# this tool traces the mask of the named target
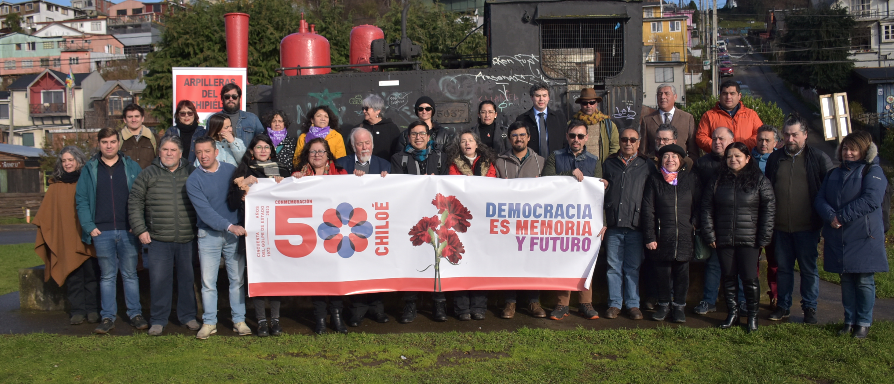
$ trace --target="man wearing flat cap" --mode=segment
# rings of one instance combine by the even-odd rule
[[[586,125],[589,139],[586,145],[587,151],[597,156],[601,162],[608,158],[612,154],[617,153],[620,148],[619,141],[619,133],[617,128],[611,121],[607,115],[603,114],[599,111],[599,104],[603,101],[602,97],[597,95],[595,89],[591,88],[583,88],[575,103],[580,105],[580,110],[571,118],[583,121]]]

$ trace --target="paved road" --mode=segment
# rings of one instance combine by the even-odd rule
[[[808,145],[821,149],[828,154],[837,164],[834,153],[838,142],[834,141],[825,142],[821,128],[821,120],[818,115],[814,115],[814,111],[804,104],[790,91],[786,88],[783,82],[773,71],[772,67],[766,65],[760,66],[739,66],[735,64],[758,62],[765,60],[764,56],[759,53],[747,54],[747,47],[743,37],[730,37],[730,53],[734,67],[735,76],[726,78],[740,81],[751,89],[755,96],[759,96],[766,101],[774,102],[780,107],[786,116],[790,113],[796,112],[810,121],[811,128],[808,138]]]
[[[0,231],[0,245],[18,244],[25,243],[34,243],[36,235],[36,230],[13,230],[11,231]]]

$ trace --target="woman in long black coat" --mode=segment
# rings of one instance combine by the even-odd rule
[[[685,322],[685,307],[689,284],[689,262],[693,256],[693,236],[698,218],[701,184],[696,173],[682,161],[686,156],[685,149],[675,144],[663,146],[658,153],[659,163],[659,171],[651,174],[646,182],[641,213],[644,238],[647,250],[646,257],[652,261],[656,271],[659,303],[656,311],[653,315],[653,320],[662,321],[670,312],[672,321],[680,323]]]
[[[718,173],[711,182],[706,183],[702,198],[700,222],[704,241],[717,250],[723,277],[723,289],[728,310],[728,317],[720,327],[725,329],[739,323],[739,313],[737,303],[738,284],[737,276],[742,280],[748,317],[746,331],[751,332],[757,331],[757,316],[760,292],[757,266],[761,247],[766,247],[772,239],[776,206],[773,186],[760,170],[748,147],[742,143],[736,141],[727,147]]]

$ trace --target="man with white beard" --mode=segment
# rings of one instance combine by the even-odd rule
[[[336,160],[336,163],[348,172],[361,177],[366,174],[379,174],[384,178],[391,170],[391,161],[372,155],[374,146],[371,132],[364,127],[357,127],[350,132],[350,142],[355,156],[345,156]],[[381,293],[361,294],[351,296],[352,308],[351,318],[347,322],[347,326],[357,327],[367,315],[378,323],[385,323],[390,320],[385,313]]]

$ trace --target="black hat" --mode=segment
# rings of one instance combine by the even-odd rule
[[[658,157],[661,158],[665,153],[669,152],[673,152],[679,155],[681,159],[686,158],[686,153],[684,149],[680,146],[676,144],[670,144],[661,147],[658,151]]]
[[[422,104],[429,104],[432,108],[432,116],[434,117],[436,109],[435,108],[435,103],[430,97],[426,96],[421,96],[421,97],[417,99],[415,103],[413,111],[415,115],[417,112],[417,108]]]

